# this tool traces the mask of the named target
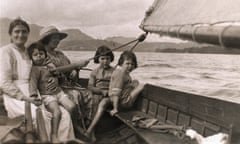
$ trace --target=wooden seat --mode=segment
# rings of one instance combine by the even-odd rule
[[[137,110],[133,110],[125,112],[121,112],[117,114],[116,115],[117,119],[118,118],[128,126],[135,131],[137,135],[143,139],[146,143],[151,144],[158,144],[156,143],[165,144],[184,144],[189,143],[188,139],[180,139],[172,134],[168,133],[155,132],[151,130],[147,129],[137,128],[132,124],[132,118],[137,115],[137,116],[141,116],[147,118],[152,118],[152,117],[144,113]]]

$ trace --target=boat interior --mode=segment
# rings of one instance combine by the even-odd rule
[[[228,143],[235,144],[239,143],[240,128],[239,113],[237,110],[240,109],[240,105],[233,103],[216,99],[193,94],[182,92],[147,84],[137,100],[133,108],[129,110],[123,110],[113,117],[107,112],[105,114],[97,126],[96,131],[97,144],[111,143],[120,144],[154,144],[158,143],[167,144],[194,144],[197,142],[185,136],[185,130],[188,128],[194,129],[200,134],[206,137],[221,132],[228,134]],[[2,97],[1,99],[0,106],[0,120],[1,138],[3,138],[11,127],[11,125],[17,125],[19,122],[24,120],[24,118],[20,118],[13,120],[9,120],[4,109]],[[141,127],[135,122],[144,119],[148,119],[147,125],[152,121],[157,122],[164,126],[168,128],[152,129],[149,127]],[[80,83],[86,86],[87,84],[87,79],[81,79]]]

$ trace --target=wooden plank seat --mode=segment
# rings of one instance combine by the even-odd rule
[[[134,116],[141,116],[147,118],[152,118],[152,117],[144,113],[137,110],[129,110],[131,111],[121,112],[117,114],[116,115],[117,119],[118,118],[128,126],[135,131],[137,135],[147,143],[150,144],[187,144],[189,143],[188,139],[181,139],[176,136],[173,135],[173,134],[166,132],[156,132],[149,129],[144,129],[136,127],[133,125],[132,120]]]

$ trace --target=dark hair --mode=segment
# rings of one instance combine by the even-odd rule
[[[131,59],[133,61],[135,69],[136,68],[138,67],[137,60],[137,58],[135,54],[131,51],[125,51],[121,53],[123,54],[120,55],[120,57],[118,61],[118,65],[120,66],[125,62],[123,61]]]
[[[47,56],[47,52],[44,46],[41,42],[35,42],[31,44],[27,49],[28,54],[31,60],[32,58],[32,54],[35,48],[36,49],[40,51],[42,51],[46,54],[44,55]]]
[[[28,24],[28,23],[23,20],[19,18],[15,19],[10,23],[8,32],[10,36],[15,26],[16,27],[18,25],[22,25],[26,27],[28,31],[29,32],[30,32],[30,28]]]
[[[99,63],[99,57],[102,56],[109,56],[111,60],[111,63],[114,59],[114,55],[111,49],[106,46],[101,46],[97,48],[94,58],[94,63]]]

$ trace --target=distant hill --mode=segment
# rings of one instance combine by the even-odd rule
[[[96,48],[102,45],[105,45],[110,47],[111,48],[117,47],[121,45],[120,44],[116,42],[109,41],[103,40],[94,39],[94,38],[82,32],[81,30],[77,29],[66,29],[61,31],[64,32],[68,34],[68,37],[66,38],[60,43],[59,48],[65,50],[96,50]],[[2,46],[7,44],[11,41],[10,40],[8,33],[8,28],[11,21],[11,19],[5,18],[0,18],[0,26],[1,30],[0,37],[0,46]],[[27,43],[27,45],[39,39],[39,36],[40,30],[44,27],[39,25],[34,24],[30,24],[30,34],[29,39]]]
[[[62,32],[64,32],[68,34],[68,36],[63,40],[66,41],[81,40],[93,40],[95,39],[90,36],[84,33],[78,29],[65,29],[67,30],[62,30]]]
[[[115,37],[110,37],[103,40],[96,39],[86,34],[80,30],[78,29],[67,29],[63,30],[63,32],[67,33],[68,37],[62,41],[61,42],[59,46],[60,49],[65,50],[87,50],[89,51],[96,50],[96,48],[102,45],[105,45],[111,48],[115,48],[120,46],[121,45],[129,42],[137,38],[132,37],[121,37],[123,36]],[[142,42],[133,50],[135,51],[148,52],[158,52],[191,53],[227,53],[236,54],[240,53],[240,50],[232,49],[226,49],[211,45],[194,43],[195,42],[180,43],[158,42],[148,42],[144,41],[146,42]],[[8,33],[8,28],[11,21],[11,19],[5,18],[0,18],[0,46],[7,45],[10,41]],[[40,30],[44,27],[36,24],[30,24],[30,28],[31,30],[29,38],[27,45],[30,43],[39,39],[39,36]],[[119,49],[121,50],[126,50],[130,49],[133,44],[132,45]]]
[[[68,29],[61,31],[64,32],[68,34],[68,37],[61,42],[61,44],[68,43],[70,42],[68,41],[86,41],[93,40],[95,39],[77,29]],[[0,37],[0,46],[2,46],[7,44],[11,41],[10,40],[8,32],[9,25],[11,21],[11,19],[5,18],[0,18],[0,26],[1,30]],[[30,24],[30,33],[29,38],[27,44],[31,43],[39,39],[39,36],[40,30],[44,27],[36,24]]]
[[[147,52],[156,52],[156,51],[160,52],[161,50],[174,48],[178,49],[182,49],[196,47],[201,47],[206,45],[200,44],[202,45],[193,42],[181,43],[162,42],[146,42],[146,41],[138,44],[138,45],[134,50],[138,51]],[[105,40],[119,43],[123,44],[131,41],[137,38],[130,37],[126,38],[127,37],[123,37],[119,36],[121,37],[110,37],[105,39]],[[132,44],[131,46],[133,46]]]
[[[99,46],[105,45],[111,48],[115,48],[121,45],[121,44],[113,42],[111,42],[103,40],[93,39],[95,40],[87,40],[83,41],[81,40],[65,41],[59,44],[61,45],[58,47],[64,50],[84,50],[93,51],[91,50],[95,51]],[[126,48],[122,48],[121,50],[129,49],[128,48],[127,46]]]
[[[158,52],[175,53],[195,53],[208,54],[212,53],[210,54],[240,54],[240,50],[238,49],[228,48],[224,48],[219,46],[209,45],[204,45],[206,46],[198,47],[193,47],[182,49],[171,48],[165,49],[159,49],[155,50]]]
[[[201,44],[194,42],[179,43],[161,42],[142,42],[134,49],[135,51],[150,52],[157,52],[176,53],[203,53],[224,54],[240,54],[240,50],[238,49],[224,48],[219,46],[207,44]],[[111,37],[106,39],[106,40],[120,43],[122,43],[122,44],[133,40],[137,38],[116,37]]]
[[[131,37],[127,37],[117,36],[115,37],[110,37],[105,39],[106,41],[110,41],[122,44],[129,42],[136,39],[137,38]]]

